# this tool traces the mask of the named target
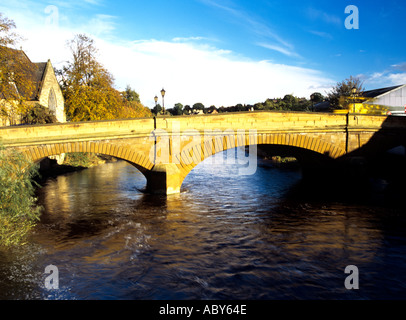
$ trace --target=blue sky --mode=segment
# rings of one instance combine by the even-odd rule
[[[21,1],[1,0],[0,11],[16,22],[18,31],[27,39],[21,45],[33,61],[45,61],[49,58],[57,69],[70,57],[65,42],[78,33],[85,33],[95,39],[99,52],[99,59],[115,77],[117,88],[122,89],[128,84],[140,94],[142,102],[149,107],[153,106],[153,98],[163,86],[167,92],[165,104],[169,107],[176,103],[191,104],[202,102],[206,105],[226,106],[238,103],[254,103],[289,94],[308,97],[312,93],[317,91],[325,94],[334,84],[351,76],[360,76],[366,89],[370,89],[406,83],[406,45],[403,20],[406,15],[406,2],[402,0],[376,1],[328,1],[216,0],[189,0],[109,1],[105,0],[67,1]],[[359,29],[348,30],[345,26],[345,21],[349,15],[344,12],[347,5],[355,5],[359,12]]]

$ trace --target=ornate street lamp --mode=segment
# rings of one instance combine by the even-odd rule
[[[156,95],[154,98],[155,104],[155,106],[157,106],[158,98]]]
[[[166,92],[163,88],[161,91],[162,99],[162,113],[165,114],[164,99],[164,97]]]

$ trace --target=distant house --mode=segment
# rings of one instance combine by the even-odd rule
[[[215,109],[211,109],[213,110],[209,110],[208,113],[211,114],[218,114],[218,111]]]
[[[203,115],[204,113],[204,111],[199,109],[194,109],[193,112],[194,115]]]
[[[31,105],[39,104],[50,109],[55,116],[58,122],[66,122],[66,118],[64,110],[64,100],[61,89],[55,75],[54,69],[49,59],[47,62],[33,63],[23,51],[3,47],[2,49],[7,51],[7,56],[9,60],[18,59],[31,69],[32,68],[33,72],[28,73],[29,80],[34,84],[34,91],[30,94],[25,93],[23,88],[20,88],[15,84],[11,87],[17,95],[23,97],[26,104]],[[0,125],[5,126],[13,124],[19,124],[21,115],[18,115],[12,118],[1,114],[0,119]],[[13,108],[13,104],[5,101],[7,93],[1,91],[0,96],[0,102],[7,106],[7,108]]]
[[[315,111],[324,112],[331,112],[331,111],[340,113],[349,111],[352,112],[368,114],[392,114],[394,115],[399,114],[406,115],[406,85],[399,85],[395,86],[365,91],[353,98],[353,102],[351,102],[352,97],[346,97],[350,100],[347,110],[333,110],[333,109],[328,100],[315,105],[314,107]]]

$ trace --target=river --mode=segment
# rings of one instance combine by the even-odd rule
[[[28,244],[22,248],[0,251],[0,299],[231,299],[406,299],[406,221],[403,207],[385,205],[378,190],[361,201],[319,196],[317,191],[302,186],[300,169],[275,167],[264,161],[259,161],[255,175],[237,175],[235,167],[210,158],[194,169],[185,180],[180,194],[166,197],[146,194],[143,190],[146,180],[139,171],[122,160],[49,179],[38,192],[39,202],[45,209],[40,221]],[[344,269],[349,265],[357,266],[359,274],[359,290],[349,290],[343,285],[348,276]],[[45,284],[48,275],[44,270],[49,264],[58,267],[59,289],[49,289]]]

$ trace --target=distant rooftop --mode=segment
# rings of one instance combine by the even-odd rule
[[[373,90],[365,91],[362,93],[362,97],[371,98],[375,98],[382,95],[386,93],[394,90],[404,85],[397,85],[399,86],[394,86],[390,87],[377,89]]]

